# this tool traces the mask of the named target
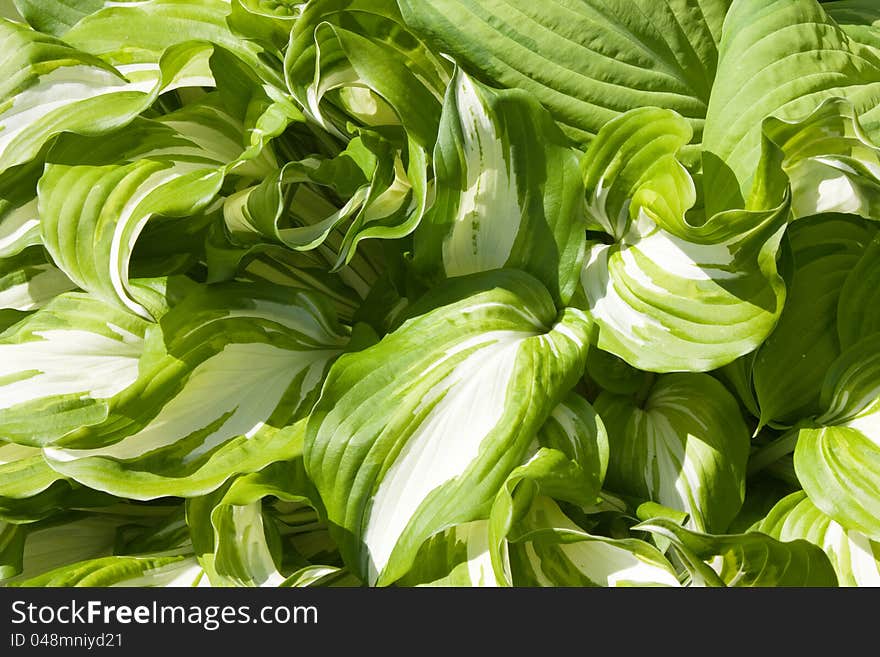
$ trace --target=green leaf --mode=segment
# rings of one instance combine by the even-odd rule
[[[777,271],[776,254],[789,208],[776,171],[766,171],[766,185],[751,208],[717,214],[700,224],[691,223],[688,213],[698,198],[692,178],[675,156],[691,133],[683,118],[666,110],[649,108],[634,110],[605,124],[583,158],[591,230],[606,232],[609,239],[590,241],[580,280],[586,305],[599,328],[598,346],[640,369],[658,372],[679,371],[703,371],[717,368],[756,348],[772,329],[782,309],[785,287]]]
[[[106,301],[118,303],[148,319],[150,313],[135,299],[129,280],[129,264],[136,240],[153,216],[189,217],[204,210],[217,194],[228,172],[257,173],[273,165],[273,156],[248,157],[243,150],[242,125],[219,107],[215,98],[209,96],[206,100],[155,120],[139,119],[122,138],[89,140],[78,138],[62,141],[49,155],[49,163],[39,183],[39,207],[45,243],[55,262],[78,285]]]
[[[794,218],[829,212],[851,213],[874,218],[880,216],[880,150],[865,133],[851,103],[840,99],[828,99],[803,121],[788,122],[773,118],[764,121],[764,132],[784,153],[783,168],[792,185],[792,212]]]
[[[825,553],[818,547],[804,540],[781,542],[759,532],[730,535],[710,535],[689,531],[661,517],[636,525],[633,529],[647,531],[670,540],[691,574],[693,585],[749,587],[834,587],[838,585],[835,572]]]
[[[880,412],[874,410],[850,422],[848,426],[832,426],[800,430],[794,457],[797,475],[813,503],[848,530],[855,530],[874,540],[880,541],[880,451],[877,441],[876,425]],[[875,429],[868,433],[858,429],[866,425]]]
[[[404,25],[395,0],[317,0],[308,3],[290,35],[290,44],[285,55],[285,76],[291,93],[300,102],[308,116],[329,131],[343,135],[347,116],[367,126],[403,125],[407,133],[419,147],[427,151],[433,146],[439,124],[442,95],[449,79],[449,65],[413,36]],[[331,98],[339,108],[326,106]]]
[[[187,520],[193,530],[200,561],[214,586],[279,586],[286,582],[269,540],[272,516],[267,513],[268,498],[297,503],[306,512],[318,496],[305,475],[302,458],[302,433],[296,437],[299,452],[286,462],[273,464],[258,472],[236,478],[226,490],[204,499],[189,500],[187,508]],[[300,534],[307,530],[305,526],[300,529]],[[207,527],[199,527],[199,523],[206,523]]]
[[[352,262],[359,243],[368,238],[396,239],[408,235],[420,221],[425,209],[426,163],[414,163],[409,171],[404,169],[400,155],[387,140],[365,131],[362,136],[353,138],[343,152],[333,159],[323,160],[313,157],[289,162],[257,185],[237,192],[226,199],[223,209],[226,228],[233,243],[244,246],[262,242],[281,245],[297,250],[329,249],[337,255],[329,261],[335,271]]]
[[[513,470],[495,497],[489,521],[477,520],[457,525],[428,539],[420,549],[413,567],[399,583],[407,585],[456,586],[489,586],[510,585],[511,577],[504,569],[503,560],[508,548],[507,536],[522,504],[522,497],[531,497],[538,493],[590,506],[598,500],[607,465],[608,454],[607,435],[600,419],[585,399],[570,392],[563,402],[556,407],[539,432],[531,448],[534,452],[524,464]]]
[[[880,582],[880,545],[854,530],[847,530],[817,508],[803,492],[796,492],[782,499],[763,520],[755,525],[755,530],[765,533],[781,541],[804,539],[820,547],[824,550],[835,569],[841,586],[877,586]]]
[[[586,143],[610,120],[631,109],[647,106],[667,107],[685,116],[699,143],[717,62],[717,45],[729,0],[580,0],[555,0],[536,3],[525,0],[439,0],[428,3],[417,0],[399,0],[407,24],[440,51],[449,53],[468,71],[501,86],[529,90],[579,142]]]
[[[14,0],[16,7],[29,25],[38,31],[60,37],[83,18],[99,10],[105,6],[105,0],[78,0],[74,4],[63,0]]]
[[[107,421],[71,433],[45,453],[54,469],[87,486],[133,499],[149,499],[169,495],[187,496],[208,493],[236,473],[253,472],[275,461],[289,459],[302,424],[292,424],[310,411],[328,366],[342,351],[348,339],[320,298],[288,290],[229,284],[193,294],[162,317],[160,330],[151,334],[135,384],[113,399]]]
[[[673,568],[658,550],[646,542],[635,539],[616,539],[588,534],[570,520],[551,498],[538,496],[533,501],[527,513],[516,525],[517,534],[509,546],[509,567],[512,574],[512,583],[517,586],[605,586],[609,587],[632,586],[679,586],[678,578]]]
[[[49,444],[75,429],[100,423],[108,418],[110,399],[132,385],[139,377],[139,364],[148,322],[84,294],[70,292],[55,299],[42,309],[0,335],[0,431],[4,439],[37,446]]]
[[[789,285],[787,302],[777,325],[755,356],[753,373],[755,390],[762,424],[773,422],[790,426],[803,418],[820,414],[819,395],[825,374],[840,352],[837,311],[844,282],[859,261],[867,246],[876,233],[876,229],[870,222],[842,215],[822,215],[795,222],[788,231],[794,262],[794,269]]]
[[[36,190],[37,181],[42,172],[42,168],[37,161],[28,164],[10,168],[0,175],[0,259],[8,258],[17,255],[29,247],[41,244],[40,225],[37,211]]]
[[[391,583],[408,571],[422,542],[433,534],[454,525],[485,518],[494,495],[513,468],[520,464],[538,429],[582,373],[589,337],[589,324],[580,311],[568,309],[558,314],[546,289],[529,275],[513,269],[453,279],[414,307],[407,322],[370,349],[343,356],[331,369],[320,399],[309,419],[305,455],[307,470],[319,490],[347,565],[370,582]]]
[[[576,155],[546,111],[532,97],[520,90],[494,91],[458,71],[448,89],[434,159],[436,193],[435,202],[416,233],[415,265],[428,273],[454,277],[506,267],[523,269],[535,275],[564,304],[574,293],[583,256],[582,183],[578,174]]]
[[[62,132],[96,135],[111,131],[127,124],[149,105],[156,80],[138,83],[128,82],[122,74],[90,54],[77,50],[58,40],[31,30],[23,25],[0,19],[0,50],[12,54],[0,63],[0,174],[13,166],[30,161],[52,137]]]
[[[846,349],[853,346],[862,338],[880,332],[880,236],[876,236],[867,246],[861,258],[852,270],[841,288],[837,311],[837,330],[842,348]]]
[[[170,587],[201,586],[204,573],[194,557],[174,556],[141,557],[125,556],[110,556],[97,559],[83,561],[56,569],[35,577],[16,582],[15,586],[30,587],[107,587],[114,586],[137,587]]]
[[[188,86],[215,86],[209,62],[214,45],[229,50],[246,59],[252,68],[273,82],[276,87],[284,87],[278,66],[269,66],[260,59],[260,48],[252,42],[240,39],[230,31],[226,19],[231,10],[227,0],[148,0],[131,2],[106,2],[103,8],[83,18],[63,34],[64,41],[115,66],[133,81],[150,82],[164,76],[164,90]],[[173,61],[177,70],[169,78],[164,70]]]
[[[44,250],[39,247],[31,247],[15,256],[0,260],[0,309],[11,309],[19,311],[32,311],[44,306],[60,294],[77,288],[72,281],[59,269],[47,260]]]
[[[760,153],[764,118],[771,117],[784,121],[801,121],[826,99],[840,97],[848,100],[870,134],[874,134],[880,115],[880,50],[850,39],[815,0],[734,0],[727,15],[719,48],[718,66],[706,116],[703,162],[706,185],[715,192],[707,201],[707,209],[712,212],[740,206],[748,198]],[[805,75],[792,76],[792,71],[806,71]]]
[[[749,451],[749,433],[735,399],[716,379],[704,374],[670,374],[657,379],[642,401],[605,392],[596,401],[596,408],[609,431],[610,458],[606,485],[610,490],[653,501],[689,514],[691,527],[704,531],[722,532],[738,512],[744,497],[746,463]]]

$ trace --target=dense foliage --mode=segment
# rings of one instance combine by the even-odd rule
[[[872,0],[122,0],[14,0],[0,31],[0,581],[28,585],[539,585],[880,586],[880,55],[880,3]]]

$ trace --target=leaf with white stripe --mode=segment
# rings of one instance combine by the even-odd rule
[[[833,566],[822,549],[805,540],[779,541],[765,534],[753,531],[741,534],[725,534],[713,535],[690,531],[666,519],[655,518],[635,526],[633,530],[641,530],[669,540],[691,576],[691,586],[748,587],[837,587],[838,581]]]
[[[853,115],[859,117],[868,134],[875,138],[880,124],[880,49],[850,38],[815,0],[734,0],[726,19],[719,47],[718,68],[706,115],[703,162],[706,185],[714,191],[706,198],[710,213],[738,206],[750,195],[761,152],[764,119],[771,117],[784,121],[801,121],[828,98],[845,98],[852,106]],[[836,127],[827,136],[826,145],[840,138]],[[832,147],[830,167],[836,169],[837,149]],[[792,78],[791,71],[805,72]]]
[[[692,224],[690,215],[698,196],[694,181],[676,157],[691,132],[683,118],[667,110],[648,108],[631,111],[605,124],[582,159],[591,229],[606,233],[606,238],[590,241],[580,283],[590,312],[599,327],[598,347],[617,355],[639,369],[658,372],[711,370],[755,349],[771,331],[781,312],[785,293],[783,282],[777,271],[776,256],[789,208],[782,173],[767,167],[765,185],[748,209],[731,210]],[[703,193],[708,197],[713,192],[708,186]]]
[[[297,455],[286,462],[273,464],[258,472],[238,477],[227,488],[207,497],[190,500],[187,505],[187,521],[191,529],[199,559],[214,586],[280,586],[291,573],[282,574],[283,565],[275,560],[280,556],[279,543],[268,498],[302,504],[305,511],[317,496],[305,474],[302,459],[302,432],[295,437],[299,451]]]
[[[35,523],[23,525],[23,548],[16,572],[3,585],[22,586],[97,586],[128,585],[181,586],[199,577],[194,573],[198,570],[188,539],[172,529],[181,519],[180,506],[166,505],[139,506],[130,504],[115,504],[87,512],[69,511]],[[135,543],[125,537],[151,535],[162,538],[152,541],[153,553],[126,554],[126,549]],[[191,572],[190,577],[183,573],[184,569]]]
[[[18,524],[26,524],[41,520],[59,512],[73,508],[82,509],[107,506],[116,503],[116,499],[104,493],[88,489],[69,481],[49,467],[39,448],[11,443],[0,442],[0,520]]]
[[[520,90],[495,91],[458,70],[446,94],[438,140],[434,153],[436,199],[416,234],[415,265],[430,275],[452,277],[506,267],[523,269],[540,279],[555,296],[565,304],[576,290],[583,253],[583,183],[579,176],[577,155],[545,109],[533,97]]]
[[[739,511],[744,498],[746,465],[750,444],[749,433],[735,398],[719,381],[706,374],[679,373],[661,376],[639,399],[603,392],[594,404],[608,431],[610,455],[606,485],[609,490],[653,501],[688,514],[690,526],[703,531],[722,532]]]
[[[33,31],[23,25],[0,19],[0,50],[9,54],[0,65],[0,174],[13,166],[30,161],[52,137],[62,132],[72,132],[91,135],[102,134],[126,125],[150,104],[156,80],[139,84],[130,82],[117,70],[93,56],[80,51],[56,39]]]
[[[10,309],[24,312],[36,310],[44,306],[60,294],[73,290],[76,286],[63,271],[47,260],[45,251],[36,245],[10,258],[0,259],[0,309]]]
[[[459,524],[426,540],[420,549],[410,571],[397,583],[401,586],[468,587],[497,587],[499,583],[494,574],[490,556],[488,520],[476,520],[470,522]]]
[[[792,188],[792,212],[794,218],[829,212],[847,213],[876,218],[880,216],[880,148],[873,143],[862,127],[851,103],[835,98],[825,101],[802,122],[788,122],[772,118],[764,122],[764,133],[777,144],[784,154],[783,169],[790,180]]]
[[[108,417],[110,400],[135,382],[139,374],[139,364],[148,322],[85,294],[69,293],[55,299],[42,309],[0,335],[0,431],[5,439],[36,446],[49,444],[73,430],[102,422]]]
[[[755,529],[783,541],[803,539],[823,548],[835,569],[841,586],[880,586],[880,543],[870,540],[863,534],[854,530],[847,530],[817,508],[803,492],[796,492],[782,499],[761,522],[756,524]]]
[[[516,524],[508,548],[508,554],[511,583],[515,586],[599,586],[603,587],[652,586],[676,587],[680,585],[675,570],[658,549],[643,541],[631,538],[617,539],[589,534],[574,523],[550,497],[536,496],[524,516]]]
[[[344,137],[347,121],[353,120],[362,125],[371,127],[401,125],[419,148],[429,151],[434,142],[440,118],[442,95],[448,83],[450,64],[431,51],[405,27],[395,0],[313,0],[307,4],[292,30],[284,64],[288,88],[310,118],[329,131]]]
[[[428,170],[431,150],[437,135],[443,93],[449,81],[452,64],[431,51],[404,26],[396,3],[392,0],[317,0],[306,4],[291,33],[284,63],[286,84],[306,116],[331,133],[346,140],[373,129],[393,142],[395,153],[380,158],[363,209],[356,214],[345,236],[336,267],[351,260],[359,242],[369,238],[394,239],[406,236],[416,228],[429,203]]]
[[[13,586],[32,587],[188,587],[203,586],[206,580],[203,570],[194,556],[174,555],[170,556],[158,555],[156,556],[111,556],[88,560],[61,567],[31,578],[15,582]]]
[[[800,482],[814,504],[846,529],[859,532],[874,540],[880,540],[880,446],[880,333],[874,333],[845,350],[829,370],[822,390],[821,403],[824,412],[811,425],[799,430],[794,456],[794,467]]]
[[[234,474],[256,471],[271,462],[289,459],[296,451],[295,437],[302,427],[291,423],[309,413],[330,364],[343,350],[349,340],[323,299],[306,293],[255,285],[229,284],[209,287],[186,298],[162,317],[159,331],[152,332],[136,383],[112,400],[107,421],[71,433],[44,452],[53,469],[86,486],[132,499],[151,499],[168,495],[187,496],[209,493]]]
[[[568,502],[581,509],[596,509],[601,503],[600,495],[608,460],[608,437],[601,419],[584,399],[570,392],[563,402],[555,409],[538,434],[533,453],[524,464],[514,470],[497,494],[491,510],[489,526],[489,554],[497,583],[508,586],[612,586],[632,584],[654,584],[677,585],[674,571],[654,548],[637,540],[613,540],[587,534],[563,513],[555,500]]]
[[[818,428],[802,429],[799,433],[794,459],[797,475],[814,504],[847,529],[855,530],[876,541],[880,541],[880,440],[880,433],[876,430],[880,416],[880,404],[876,404],[862,416],[855,418],[845,426],[827,426]],[[875,429],[869,433],[857,428],[865,425]]]
[[[307,2],[296,2],[292,0],[267,2],[263,0],[232,0],[230,11],[227,21],[232,32],[248,39],[255,40],[271,48],[274,52],[281,53],[288,44],[291,31],[295,23],[301,16]]]
[[[841,302],[842,288],[877,232],[872,222],[845,215],[821,215],[796,221],[787,232],[793,259],[793,271],[789,282],[787,300],[777,326],[756,353],[753,368],[754,385],[762,425],[771,422],[790,426],[800,419],[820,414],[819,395],[826,372],[839,354],[841,349],[838,334],[838,308],[847,308]]]
[[[17,255],[28,247],[41,244],[40,223],[37,211],[36,188],[38,179],[44,170],[41,163],[37,161],[13,167],[0,174],[0,259]]]
[[[333,159],[321,159],[311,156],[301,161],[291,161],[256,185],[239,191],[227,198],[223,208],[226,228],[233,243],[243,246],[264,243],[283,245],[301,251],[329,247],[339,255],[329,263],[335,271],[350,263],[360,242],[368,238],[396,239],[407,235],[421,219],[426,202],[424,195],[427,182],[427,163],[415,163],[406,171],[394,145],[377,134],[363,131],[360,136],[351,139],[344,150]],[[410,179],[414,171],[417,179]]]
[[[230,7],[228,0],[142,0],[130,2],[105,2],[104,6],[84,17],[63,33],[63,40],[75,47],[95,55],[116,67],[134,82],[161,84],[165,91],[183,86],[216,87],[209,60],[215,46],[234,52],[278,88],[284,87],[280,71],[280,62],[274,67],[260,60],[261,48],[252,42],[234,36],[227,23]],[[175,58],[175,73],[170,76],[161,69],[168,68],[170,58]]]
[[[251,159],[240,159],[243,151],[242,125],[220,107],[216,97],[208,96],[205,100],[155,120],[139,119],[122,136],[106,139],[72,138],[61,142],[48,156],[49,162],[39,184],[39,207],[45,243],[55,263],[78,285],[109,302],[117,302],[143,317],[150,318],[149,312],[134,299],[129,279],[129,263],[138,237],[154,215],[184,219],[205,209],[217,194],[228,172],[258,174],[271,169],[274,163],[270,153]]]
[[[478,520],[461,524],[434,536],[424,543],[411,570],[400,583],[406,585],[461,586],[497,586],[510,584],[509,572],[499,577],[492,559],[498,560],[507,548],[507,535],[516,510],[521,507],[522,491],[531,496],[537,492],[588,506],[594,505],[598,499],[605,473],[608,455],[607,437],[601,420],[586,400],[574,393],[569,393],[553,411],[537,435],[531,449],[536,451],[526,459],[525,463],[512,472],[498,493],[492,507],[490,521]]]
[[[582,374],[591,326],[581,312],[570,308],[558,313],[547,290],[530,275],[514,269],[453,279],[411,309],[410,319],[372,348],[344,356],[332,367],[319,401],[309,419],[305,455],[307,469],[321,495],[347,566],[371,583],[390,584],[408,571],[421,544],[430,536],[448,527],[487,517],[490,502],[510,472],[521,463],[538,429]]]

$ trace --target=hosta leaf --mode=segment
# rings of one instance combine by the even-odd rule
[[[880,48],[880,8],[871,0],[836,0],[829,2],[823,3],[823,7],[830,17],[834,19],[847,34],[854,40]]]
[[[796,222],[788,231],[794,262],[794,271],[789,285],[787,301],[777,326],[757,352],[754,362],[754,383],[762,423],[775,422],[790,425],[805,417],[819,414],[819,395],[825,374],[840,352],[837,324],[837,311],[842,288],[850,273],[859,261],[876,231],[870,222],[842,215],[821,215]]]
[[[719,367],[756,348],[771,330],[782,308],[784,289],[775,258],[787,214],[785,195],[777,187],[773,170],[753,208],[716,214],[700,225],[691,224],[685,214],[697,200],[691,176],[674,157],[690,132],[682,118],[666,110],[648,109],[632,111],[606,124],[583,157],[591,228],[607,232],[614,242],[590,241],[580,281],[590,313],[599,327],[598,346],[641,369],[659,372],[684,370],[703,371]]]
[[[13,522],[32,522],[49,515],[59,509],[65,508],[72,496],[71,489],[62,476],[50,468],[43,457],[39,448],[19,445],[12,443],[2,443],[0,447],[0,519]]]
[[[37,181],[42,172],[42,167],[37,161],[10,168],[0,175],[0,259],[8,258],[17,255],[27,248],[41,243],[39,217],[37,211],[36,189]]]
[[[108,417],[109,400],[136,381],[148,322],[84,294],[71,293],[58,297],[42,309],[0,335],[0,431],[4,439],[37,445],[49,443],[80,427],[101,423]]]
[[[488,530],[489,553],[496,581],[502,585],[525,586],[605,586],[661,584],[678,585],[672,569],[654,548],[637,540],[612,540],[587,534],[564,514],[555,500],[565,501],[583,509],[598,507],[608,456],[608,438],[601,419],[583,398],[571,393],[553,412],[538,434],[536,452],[510,474],[493,501]],[[597,469],[598,473],[585,477],[585,473]]]
[[[165,90],[185,86],[215,86],[208,61],[214,45],[227,49],[246,59],[251,67],[280,87],[284,84],[279,72],[259,60],[260,48],[251,42],[237,38],[229,29],[226,19],[231,10],[227,0],[148,0],[133,2],[105,2],[103,7],[80,20],[63,34],[63,41],[95,55],[115,66],[133,80],[157,82],[162,76],[162,56],[177,58],[177,71],[171,80],[166,77],[163,86]]]
[[[263,0],[232,0],[229,16],[227,21],[231,30],[235,33],[267,45],[280,54],[283,49],[287,46],[291,32],[296,20],[300,17],[307,2],[267,2]]]
[[[187,519],[192,530],[199,559],[214,586],[279,586],[287,579],[280,571],[281,564],[276,562],[268,536],[270,517],[264,513],[264,498],[269,498],[310,504],[317,496],[305,474],[302,459],[302,434],[296,437],[299,453],[287,462],[274,464],[259,472],[239,477],[226,489],[206,498],[191,500],[187,507]]]
[[[535,3],[524,0],[482,2],[475,0],[444,0],[427,3],[416,0],[399,0],[407,24],[443,52],[448,52],[469,71],[500,85],[524,89],[532,93],[577,140],[586,142],[614,117],[638,106],[664,106],[685,116],[699,142],[715,72],[718,42],[729,0],[637,0],[633,2],[588,0],[557,0]]]
[[[849,426],[833,426],[800,430],[798,437],[798,442],[794,457],[797,474],[812,502],[845,528],[857,531],[874,540],[880,541],[880,451],[876,429],[878,412],[875,408],[872,413],[851,422]],[[869,435],[852,426],[862,426],[859,419],[874,426],[875,430]]]
[[[657,379],[643,401],[603,392],[596,401],[596,408],[609,431],[610,458],[606,485],[610,490],[658,502],[662,505],[688,513],[693,527],[703,531],[722,532],[738,512],[744,496],[746,462],[749,450],[749,434],[735,399],[716,379],[704,374],[670,374]]]
[[[880,333],[872,332],[843,351],[829,369],[823,382],[820,399],[820,405],[823,411],[817,421],[823,424],[833,425],[845,423],[862,416],[870,417],[873,407],[880,396],[880,337]],[[871,425],[862,423],[867,431],[871,432]]]
[[[513,266],[534,274],[565,304],[575,291],[583,252],[582,187],[575,152],[567,146],[565,138],[543,108],[522,90],[494,91],[458,71],[447,92],[438,141],[433,157],[437,192],[433,206],[416,234],[416,265],[432,273],[437,272],[450,277]]]
[[[547,497],[538,496],[533,501],[527,513],[516,525],[517,535],[508,547],[512,584],[519,586],[679,586],[679,581],[673,568],[658,550],[648,543],[635,539],[616,539],[588,534],[570,520],[553,500]]]
[[[582,372],[591,327],[580,311],[570,309],[558,314],[547,291],[532,277],[514,269],[453,279],[411,310],[410,319],[372,348],[342,357],[332,368],[319,401],[309,420],[305,456],[307,469],[320,493],[348,566],[372,582],[391,583],[408,570],[422,541],[450,526],[486,517],[490,502],[510,471],[521,463],[536,432]]]
[[[539,455],[534,456],[527,478],[539,486],[543,493],[557,499],[563,499],[588,506],[594,503],[599,496],[607,471],[609,455],[608,437],[601,419],[591,405],[582,396],[570,392],[552,412],[538,433],[537,442],[544,450],[558,452],[552,459],[552,466],[544,471],[534,467]],[[560,463],[559,455],[566,458]],[[507,485],[514,483],[509,478]]]
[[[880,50],[853,40],[828,16],[820,4],[812,0],[734,0],[727,15],[719,48],[718,68],[706,116],[703,163],[706,183],[714,192],[711,198],[707,196],[707,208],[712,212],[740,206],[749,195],[761,147],[763,120],[770,116],[785,121],[800,121],[827,98],[842,97],[849,101],[869,134],[873,135],[880,121]],[[810,71],[807,75],[791,76],[792,69]]]
[[[449,65],[419,42],[403,24],[396,2],[389,0],[319,0],[308,3],[290,35],[290,44],[285,56],[285,74],[290,91],[302,105],[308,116],[330,131],[343,134],[346,119],[339,115],[340,110],[367,126],[403,125],[407,133],[421,149],[430,150],[437,133],[442,95],[449,78]],[[339,109],[328,107],[325,101],[330,96]]]
[[[862,256],[845,281],[841,290],[837,310],[837,330],[842,348],[846,349],[854,345],[862,338],[880,332],[880,236],[876,236],[865,249]]]
[[[846,529],[859,532],[873,540],[880,539],[880,452],[880,334],[874,333],[843,352],[829,370],[822,392],[821,400],[824,411],[814,424],[799,430],[794,457],[794,465],[798,478],[813,504]]]
[[[198,565],[193,557],[185,558],[193,553],[186,540],[175,537],[165,545],[169,548],[163,551],[158,541],[153,542],[159,549],[155,553],[136,556],[114,556],[125,544],[124,535],[144,532],[163,533],[176,518],[174,508],[166,506],[138,507],[133,505],[118,504],[89,513],[68,512],[47,520],[23,526],[23,554],[12,579],[4,583],[19,586],[49,586],[172,585],[193,585],[199,578]]]
[[[489,521],[478,520],[461,524],[434,536],[424,543],[418,554],[414,567],[400,582],[407,585],[458,586],[488,586],[511,585],[509,569],[505,572],[508,533],[521,505],[520,498],[533,496],[538,493],[590,506],[597,501],[607,465],[608,452],[607,437],[601,420],[586,400],[574,393],[569,393],[554,410],[538,433],[531,449],[536,450],[520,467],[513,470],[496,496]]]
[[[493,571],[490,554],[488,520],[476,520],[457,525],[431,537],[422,545],[411,569],[397,584],[405,586],[472,587],[495,587],[500,585]]]
[[[709,535],[690,531],[659,517],[637,525],[634,529],[647,531],[670,540],[691,574],[693,585],[749,587],[775,586],[780,587],[837,587],[835,571],[824,552],[818,547],[804,540],[780,542],[763,533],[755,532],[731,535]]]
[[[0,309],[11,309],[19,311],[32,311],[44,306],[60,294],[75,289],[76,285],[59,269],[47,260],[44,250],[39,247],[32,247],[13,257],[0,260]]]
[[[870,540],[858,531],[847,530],[817,508],[802,491],[790,495],[781,500],[762,521],[756,525],[755,530],[765,533],[778,540],[787,541],[805,539],[823,549],[834,567],[841,586],[880,586],[880,544]]]
[[[203,585],[204,572],[194,557],[176,556],[137,557],[133,556],[108,556],[61,567],[38,576],[15,583],[16,586],[31,587],[108,587],[112,586],[135,587],[182,587]]]
[[[232,256],[238,259],[235,265],[235,269],[227,270],[225,265],[218,265],[213,276],[209,276],[209,282],[234,279],[276,285],[317,292],[332,301],[340,321],[350,324],[361,302],[357,292],[347,284],[342,274],[326,272],[328,262],[315,252],[298,252],[283,248],[270,247],[255,249],[244,257]],[[211,254],[209,250],[209,272],[211,269]]]
[[[31,160],[52,137],[64,131],[86,134],[101,134],[125,125],[149,105],[155,80],[138,84],[129,82],[117,71],[93,56],[75,49],[58,40],[31,30],[25,26],[0,18],[0,49],[9,54],[0,65],[0,168],[0,174],[11,167]]]
[[[134,499],[148,499],[168,495],[195,495],[210,492],[235,473],[255,471],[274,461],[289,458],[302,423],[287,426],[308,412],[330,363],[343,349],[348,339],[319,298],[290,290],[229,285],[211,288],[191,296],[161,317],[161,331],[153,334],[136,384],[114,399],[107,422],[76,431],[45,452],[53,468],[84,485]]]
[[[414,163],[409,172],[404,170],[400,157],[393,145],[379,136],[366,131],[361,136],[352,139],[345,150],[332,160],[323,160],[313,157],[288,163],[256,185],[233,194],[225,201],[223,210],[226,228],[233,243],[245,246],[263,242],[281,245],[298,250],[324,249],[339,254],[329,262],[335,271],[351,264],[360,240],[374,237],[393,239],[408,235],[421,219],[426,205],[427,162]],[[340,205],[336,200],[337,196],[345,200]]]
[[[79,0],[75,3],[66,2],[62,0],[14,0],[15,5],[28,24],[38,31],[60,37],[81,19],[101,9],[107,4],[106,0]]]
[[[222,110],[213,97],[153,121],[140,118],[123,138],[110,141],[73,139],[62,143],[49,156],[49,164],[39,183],[39,207],[45,243],[56,264],[81,287],[110,302],[117,302],[145,317],[150,318],[149,312],[135,300],[128,280],[129,264],[136,240],[153,216],[187,217],[203,210],[214,199],[228,171],[249,172],[272,166],[271,155],[243,160],[241,124]]]
[[[772,118],[764,122],[764,133],[777,144],[784,154],[783,167],[792,184],[792,213],[795,218],[826,212],[840,212],[872,217],[880,217],[880,150],[864,132],[851,103],[838,99],[828,99],[802,122],[787,122]]]

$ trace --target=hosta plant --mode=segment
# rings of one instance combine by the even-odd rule
[[[2,4],[0,56],[0,582],[28,586],[880,586],[880,7],[874,0],[148,0],[16,0]]]

